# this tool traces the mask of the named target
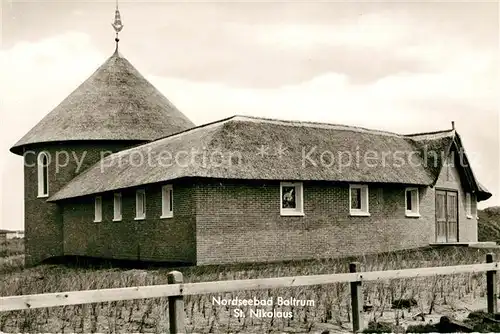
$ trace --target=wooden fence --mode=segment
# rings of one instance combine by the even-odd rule
[[[168,273],[168,284],[122,288],[79,291],[0,297],[0,312],[30,309],[104,302],[126,300],[162,297],[168,297],[170,333],[185,333],[183,296],[192,295],[248,290],[268,289],[340,283],[350,283],[351,291],[351,304],[353,331],[357,333],[361,328],[361,312],[363,305],[362,282],[371,281],[383,281],[393,279],[485,272],[487,281],[486,285],[487,309],[489,313],[496,313],[498,308],[497,275],[500,263],[495,261],[493,252],[486,255],[486,263],[479,264],[381,271],[363,272],[357,272],[359,263],[350,263],[350,273],[286,277],[220,281],[193,283],[183,283],[182,273],[175,271]]]

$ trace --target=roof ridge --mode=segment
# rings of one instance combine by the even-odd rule
[[[164,139],[174,136],[197,129],[205,127],[219,123],[222,123],[230,120],[237,117],[237,115],[234,115],[229,117],[206,123],[187,129],[168,135],[160,137],[149,142],[150,143],[151,143]]]
[[[337,123],[320,122],[312,121],[302,121],[281,119],[261,117],[254,116],[240,115],[235,115],[234,118],[241,120],[258,120],[266,122],[270,122],[281,123],[285,125],[296,125],[307,126],[326,127],[330,129],[348,131],[352,131],[370,133],[375,134],[392,136],[401,137],[409,137],[419,135],[436,133],[447,132],[451,130],[442,130],[433,132],[425,133],[417,133],[409,135],[389,131],[373,129],[359,126],[341,124]]]
[[[416,136],[429,135],[438,134],[450,132],[455,131],[456,133],[456,130],[452,129],[448,129],[446,130],[442,130],[427,132],[416,133],[406,134],[403,136],[412,137]]]
[[[175,137],[179,136],[185,133],[200,129],[209,127],[213,125],[222,124],[236,117],[232,116],[227,118],[207,123],[187,129],[179,132],[162,137],[156,139],[148,142],[144,143],[122,150],[118,151],[107,156],[102,159],[107,159],[108,157],[115,156],[117,157],[123,154],[133,150],[149,146],[150,145],[156,144],[166,139],[171,139]],[[101,159],[99,162],[103,160]]]
[[[445,130],[426,133],[417,133],[409,135],[400,134],[392,132],[361,127],[324,122],[304,121],[299,121],[269,118],[236,114],[232,116],[206,123],[165,136],[160,137],[146,143],[139,144],[135,146],[116,152],[108,156],[123,154],[125,152],[149,145],[165,139],[175,137],[191,131],[218,124],[222,124],[234,119],[239,121],[252,120],[260,120],[270,122],[283,123],[293,125],[310,125],[329,126],[328,128],[332,129],[350,131],[356,131],[365,132],[384,135],[388,135],[400,137],[409,137],[419,135],[449,132],[450,130]]]
[[[206,123],[168,135],[160,137],[148,142],[140,144],[134,146],[114,153],[104,158],[116,155],[117,156],[125,152],[153,144],[162,140],[171,138],[196,130],[218,124],[222,124],[234,119],[239,121],[250,120],[260,120],[268,122],[284,123],[292,125],[320,125],[327,126],[331,129],[350,131],[356,131],[372,133],[376,134],[389,135],[400,137],[409,137],[413,136],[448,132],[453,130],[446,130],[424,133],[417,133],[409,135],[405,135],[387,131],[366,128],[362,127],[331,123],[308,121],[300,121],[277,119],[236,114],[232,116]]]

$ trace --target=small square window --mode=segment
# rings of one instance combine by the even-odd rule
[[[405,203],[406,207],[405,209],[405,213],[407,217],[420,217],[419,210],[419,193],[418,188],[406,188],[405,193]]]
[[[145,190],[141,189],[136,191],[136,215],[135,220],[140,220],[145,219],[146,215],[146,203]]]
[[[357,216],[370,216],[369,210],[369,206],[368,185],[363,185],[351,184],[349,188],[349,199],[350,215]]]
[[[166,185],[162,187],[162,213],[161,218],[172,218],[173,216],[173,186],[171,185]]]
[[[102,220],[102,197],[100,196],[96,196],[95,199],[95,213],[94,222],[101,222]]]
[[[121,221],[122,219],[122,198],[121,193],[115,193],[114,196],[114,214],[113,221]]]
[[[300,216],[304,215],[303,210],[303,186],[302,182],[281,182],[280,187],[280,214],[284,216]]]

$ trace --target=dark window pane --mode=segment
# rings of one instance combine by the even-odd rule
[[[351,209],[361,209],[361,189],[357,188],[352,188],[351,191]]]
[[[412,191],[407,191],[406,194],[406,206],[408,211],[411,211],[412,209]]]
[[[43,180],[43,194],[47,194],[48,190],[48,165],[47,156],[45,155],[42,156]]]
[[[291,186],[283,186],[282,189],[282,208],[296,208],[296,191],[295,187]]]

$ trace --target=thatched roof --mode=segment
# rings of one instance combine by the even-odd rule
[[[442,162],[432,160],[426,165],[422,154],[426,149],[449,150],[450,143],[455,134],[454,130],[443,131],[434,136],[408,136],[374,130],[330,124],[284,121],[238,116],[201,126],[146,144],[110,155],[74,179],[51,198],[52,201],[188,177],[200,177],[232,179],[283,180],[311,180],[424,185],[432,185],[441,167],[432,168],[428,165]],[[284,151],[279,155],[280,146]],[[348,165],[348,155],[352,161]]]
[[[422,155],[426,155],[425,151],[430,152],[441,152],[443,153],[435,158],[436,164],[427,166],[429,170],[434,176],[434,180],[431,184],[432,187],[437,183],[438,178],[446,160],[454,150],[454,161],[450,161],[457,167],[462,180],[463,185],[467,190],[476,193],[478,201],[486,200],[493,195],[478,181],[473,172],[468,158],[459,135],[455,130],[452,130],[452,136],[444,132],[437,132],[406,135],[418,143],[422,148]]]
[[[129,62],[116,51],[99,69],[76,89],[11,148],[12,153],[22,154],[22,146],[38,143],[83,140],[134,140],[149,141],[191,128],[195,125],[183,114],[133,67]]]
[[[437,132],[413,134],[406,135],[406,137],[411,138],[417,145],[420,149],[420,153],[422,157],[427,156],[427,170],[434,179],[432,185],[434,185],[438,178],[441,170],[448,157],[453,139],[456,135],[455,130],[446,130]]]

